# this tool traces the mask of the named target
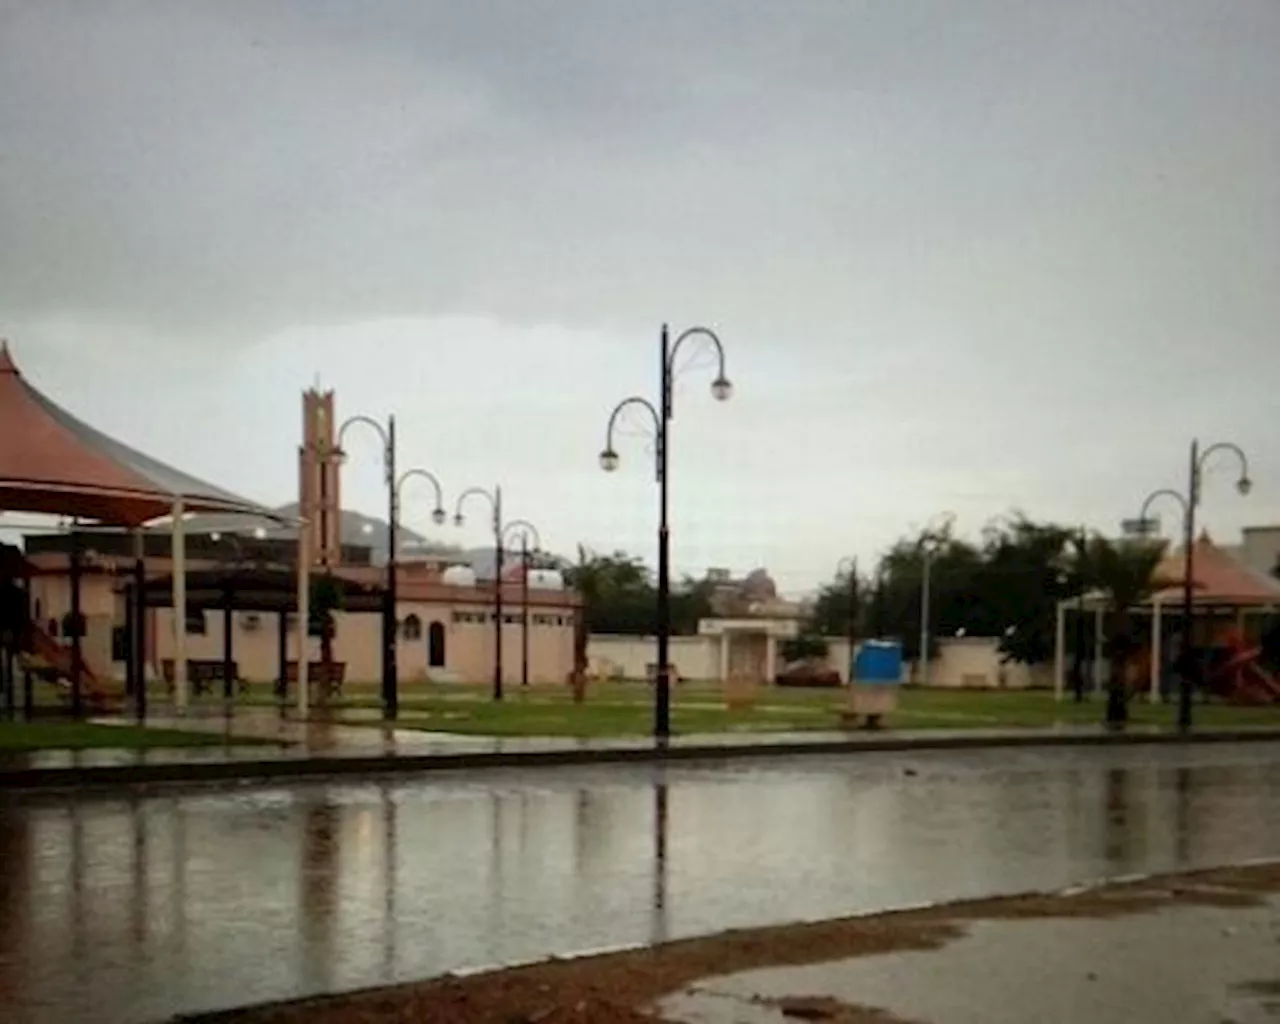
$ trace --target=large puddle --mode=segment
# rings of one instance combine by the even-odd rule
[[[33,798],[0,802],[0,1000],[6,1022],[147,1021],[191,1011],[418,978],[465,966],[497,964],[563,952],[1063,885],[1080,881],[1280,856],[1280,745],[1251,744],[1238,747],[1136,748],[872,755],[710,766],[567,769],[432,776],[429,780],[163,793],[122,798]]]

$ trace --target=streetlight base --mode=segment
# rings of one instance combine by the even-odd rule
[[[1105,725],[1109,731],[1124,731],[1128,719],[1127,704],[1123,690],[1119,686],[1114,686],[1109,690],[1106,708]]]

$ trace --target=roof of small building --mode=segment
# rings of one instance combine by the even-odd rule
[[[1250,568],[1226,550],[1214,544],[1207,534],[1202,534],[1194,545],[1192,559],[1193,599],[1194,603],[1239,606],[1263,606],[1280,604],[1280,581]],[[1166,555],[1156,570],[1155,578],[1162,581],[1181,580],[1185,573],[1185,550]],[[1150,600],[1163,604],[1179,600],[1182,593],[1181,586],[1171,586],[1158,591]]]

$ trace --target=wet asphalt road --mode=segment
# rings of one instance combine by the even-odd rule
[[[1041,888],[1130,874],[1280,857],[1280,744],[864,755],[705,766],[525,770],[370,783],[189,791],[121,796],[0,798],[0,1018],[7,1022],[151,1021],[186,1012],[417,978],[447,970],[721,930]]]

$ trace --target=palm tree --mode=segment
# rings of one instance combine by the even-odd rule
[[[1126,672],[1135,653],[1141,649],[1142,641],[1135,628],[1133,611],[1153,593],[1172,583],[1156,577],[1165,553],[1166,541],[1134,540],[1113,541],[1096,535],[1084,553],[1083,575],[1106,598],[1104,647],[1109,666],[1108,685],[1107,724],[1113,727],[1122,727],[1127,719],[1127,701]]]

